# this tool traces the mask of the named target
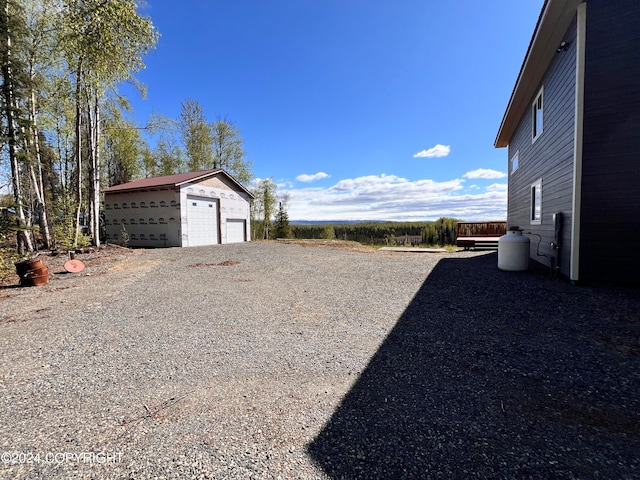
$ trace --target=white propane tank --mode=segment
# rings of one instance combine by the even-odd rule
[[[526,271],[529,265],[530,239],[522,235],[523,230],[516,226],[510,228],[508,232],[499,238],[498,245],[498,269],[505,271]]]

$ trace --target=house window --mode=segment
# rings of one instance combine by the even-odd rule
[[[519,165],[519,152],[515,152],[517,153],[512,157],[510,164],[510,169],[511,173],[515,172],[517,169]]]
[[[542,180],[540,179],[531,184],[531,199],[530,216],[530,220],[531,224],[541,224],[542,214]]]
[[[543,89],[541,89],[535,99],[532,105],[532,138],[534,142],[542,133],[543,131]]]

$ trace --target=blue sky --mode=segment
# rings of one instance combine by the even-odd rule
[[[148,89],[146,100],[127,92],[134,109],[132,116],[142,125],[153,112],[177,119],[184,99],[198,100],[210,122],[220,115],[239,127],[248,158],[254,162],[254,174],[258,179],[273,177],[281,194],[289,193],[288,217],[293,220],[431,220],[444,216],[468,220],[506,219],[507,151],[492,146],[544,0],[286,0],[161,0],[150,0],[141,13],[149,15],[161,34],[157,48],[145,58],[146,68],[136,76]]]

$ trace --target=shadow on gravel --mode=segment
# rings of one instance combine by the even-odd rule
[[[499,272],[496,253],[467,259],[444,259],[437,265],[321,433],[308,446],[308,452],[319,467],[332,478],[392,479],[407,478],[640,478],[640,297],[638,290],[613,287],[579,287],[529,272]]]

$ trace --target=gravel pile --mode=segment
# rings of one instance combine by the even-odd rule
[[[462,252],[445,254],[378,253],[265,242],[123,253],[79,275],[55,275],[48,286],[0,290],[0,478],[365,478],[640,478],[640,296],[637,289],[614,287],[577,287],[534,273],[500,273],[495,253]]]

